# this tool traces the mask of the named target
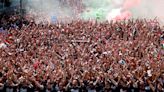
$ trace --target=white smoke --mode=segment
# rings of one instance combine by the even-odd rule
[[[141,3],[138,5],[130,9],[131,12],[132,10],[133,17],[136,18],[149,18],[150,19],[151,18],[152,19],[156,17],[157,17],[157,18],[160,22],[164,23],[164,11],[163,13],[164,7],[164,0],[141,0]]]
[[[29,13],[35,15],[35,21],[39,23],[39,22],[43,21],[43,22],[51,20],[52,15],[53,16],[56,16],[59,21],[63,20],[61,21],[63,21],[71,19],[74,17],[75,17],[74,11],[72,10],[72,6],[71,8],[68,4],[64,4],[62,3],[58,0],[28,0],[28,3],[26,5],[26,9],[27,13]]]
[[[159,21],[164,23],[164,12],[162,12],[164,9],[164,0],[73,0],[74,1],[72,2],[80,1],[78,2],[82,1],[83,3],[84,8],[85,8],[83,12],[87,12],[87,9],[95,8],[91,10],[100,9],[104,10],[107,17],[107,19],[110,15],[111,17],[116,16],[116,12],[120,15],[120,12],[122,12],[127,11],[131,13],[132,14],[131,18],[153,18],[157,17]],[[65,4],[69,2],[65,2],[61,3],[60,1],[72,1],[72,0],[28,0],[28,1],[26,9],[29,14],[31,11],[31,9],[35,11],[37,16],[35,19],[35,20],[39,22],[40,21],[50,19],[51,16],[57,16],[57,19],[61,21],[64,21],[70,19],[75,19],[77,18],[77,14],[74,12],[75,8],[67,4]],[[124,3],[128,3],[127,2],[134,4],[131,7],[127,8],[124,9]],[[119,12],[114,11],[121,8],[122,10]],[[76,6],[78,6],[77,4]],[[30,5],[30,9],[29,7]]]

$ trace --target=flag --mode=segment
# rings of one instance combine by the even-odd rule
[[[51,23],[56,23],[57,21],[57,17],[55,16],[51,16]]]

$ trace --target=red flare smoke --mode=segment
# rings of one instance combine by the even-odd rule
[[[127,9],[131,8],[140,4],[141,0],[125,0],[125,4],[124,2],[123,7],[125,9]]]

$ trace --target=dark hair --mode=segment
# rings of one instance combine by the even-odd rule
[[[0,73],[0,77],[4,76],[3,75],[1,71]]]

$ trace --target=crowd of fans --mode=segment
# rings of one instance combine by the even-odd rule
[[[5,92],[77,92],[153,92],[164,92],[164,32],[162,28],[159,23],[155,20],[146,20],[142,19],[132,20],[134,19],[117,22],[110,22],[112,23],[105,22],[99,23],[95,21],[85,21],[81,20],[73,21],[67,24],[63,23],[57,23],[53,25],[49,25],[35,24],[31,18],[27,19],[27,17],[22,20],[18,15],[7,16],[5,15],[1,15],[0,20],[0,91]]]

